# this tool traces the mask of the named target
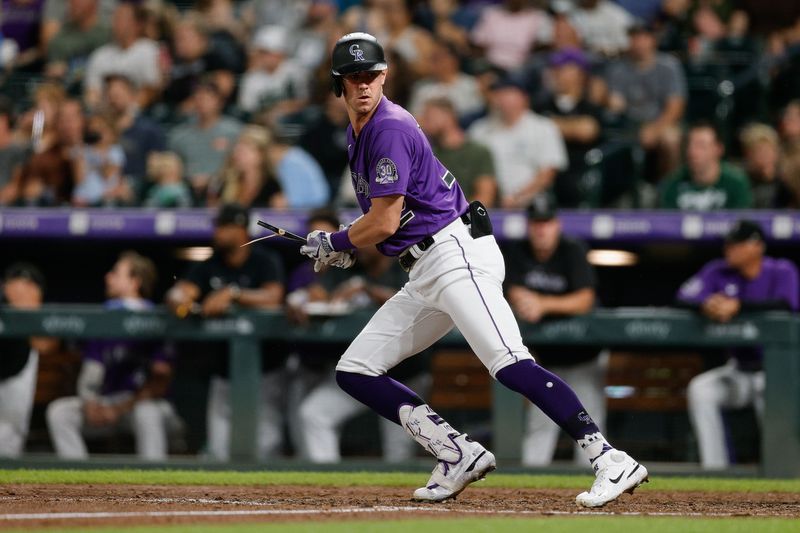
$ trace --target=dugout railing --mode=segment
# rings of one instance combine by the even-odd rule
[[[765,417],[762,429],[761,474],[768,477],[800,477],[800,318],[785,312],[770,312],[746,314],[727,324],[711,323],[691,311],[659,308],[619,308],[600,310],[585,316],[523,326],[523,338],[531,346],[564,344],[616,347],[675,347],[718,348],[742,346],[762,346],[766,372]],[[280,312],[242,311],[223,318],[205,319],[194,317],[181,320],[160,309],[142,312],[110,311],[95,305],[49,305],[33,312],[0,307],[0,337],[19,337],[45,335],[66,338],[143,338],[228,340],[231,349],[230,366],[232,414],[232,458],[245,461],[255,461],[260,375],[260,341],[273,339],[298,344],[310,341],[346,342],[354,337],[370,317],[372,312],[364,311],[343,317],[314,319],[306,326],[291,325]],[[502,459],[519,460],[525,404],[521,397],[495,384],[493,398],[494,452]],[[463,337],[455,329],[439,343],[465,347]]]

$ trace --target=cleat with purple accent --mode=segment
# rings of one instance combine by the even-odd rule
[[[633,494],[634,490],[640,485],[649,481],[648,470],[623,451],[612,449],[595,460],[594,467],[596,478],[590,490],[579,494],[576,498],[576,502],[579,506],[588,507],[601,507],[616,499],[623,493]]]
[[[461,450],[458,459],[455,463],[440,460],[434,469],[427,485],[415,491],[413,497],[414,501],[439,502],[454,498],[470,484],[474,482],[485,478],[487,474],[496,469],[496,461],[494,455],[478,443],[473,441],[465,434],[460,434],[451,441]]]

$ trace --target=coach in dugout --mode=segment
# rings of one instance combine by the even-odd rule
[[[0,338],[0,457],[18,457],[24,450],[35,393],[39,354],[52,349],[58,344],[57,340],[44,338],[21,339],[9,338]],[[15,263],[6,270],[0,301],[4,305],[17,309],[35,309],[40,307],[43,301],[44,279],[37,267],[23,263]]]
[[[725,238],[724,259],[713,260],[681,286],[677,298],[682,305],[694,307],[711,320],[724,323],[729,321],[742,311],[755,310],[798,310],[798,269],[790,260],[765,257],[764,231],[756,222],[741,220],[735,224]],[[729,466],[730,460],[722,409],[753,406],[759,420],[763,419],[765,377],[762,365],[762,353],[760,349],[738,348],[729,350],[730,359],[724,365],[699,374],[690,381],[687,394],[690,418],[698,440],[701,463],[704,469],[723,469]]]
[[[50,403],[46,415],[49,433],[58,456],[64,459],[88,459],[88,452],[84,437],[100,437],[121,432],[132,432],[135,438],[137,455],[142,459],[152,461],[166,460],[168,450],[168,435],[180,431],[182,424],[172,405],[166,398],[172,376],[172,350],[159,341],[122,339],[99,339],[87,342],[83,351],[83,361],[77,383],[77,396],[60,398]],[[151,260],[135,252],[123,252],[105,278],[107,300],[104,307],[108,310],[142,311],[153,307],[150,297],[156,280],[156,268]]]
[[[209,259],[192,267],[167,293],[167,305],[181,318],[191,313],[208,317],[224,316],[238,307],[267,309],[280,307],[284,296],[284,274],[282,262],[277,254],[263,247],[241,246],[248,241],[249,211],[238,204],[227,204],[220,209],[216,218],[213,240],[214,253]],[[209,456],[217,460],[227,460],[230,455],[230,384],[228,378],[228,350],[226,342],[204,342],[182,342],[179,350],[182,361],[199,368],[206,362],[210,365],[211,377],[207,408],[207,444]],[[282,403],[285,377],[283,371],[286,358],[285,350],[262,346],[262,383],[258,437],[258,455],[261,460],[277,453],[282,443]]]
[[[547,195],[539,195],[528,207],[528,239],[505,250],[506,268],[506,291],[513,310],[520,319],[533,324],[549,318],[579,315],[590,312],[595,304],[596,275],[587,258],[587,248],[583,243],[563,235],[554,204]],[[600,428],[604,427],[606,414],[604,383],[608,360],[608,354],[592,347],[564,346],[539,346],[535,350],[536,361],[557,373],[573,388]],[[535,406],[529,404],[527,421],[522,449],[522,463],[529,466],[547,465],[553,460],[560,428]],[[575,460],[583,465],[585,461],[580,447],[576,446]]]

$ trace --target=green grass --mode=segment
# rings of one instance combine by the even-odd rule
[[[576,533],[618,531],[645,531],[649,533],[705,533],[711,531],[715,533],[779,533],[800,531],[800,525],[796,521],[785,519],[757,519],[751,518],[713,519],[650,517],[616,517],[592,516],[588,517],[551,517],[526,519],[512,518],[492,518],[413,520],[376,522],[372,521],[354,521],[265,524],[231,524],[192,526],[188,525],[90,528],[91,533],[175,533],[187,531],[198,533],[270,533],[274,532],[307,533],[323,531],[327,533],[371,532],[378,533],[403,533],[416,530],[431,530],[437,533],[515,533],[525,531],[553,533]],[[88,530],[84,528],[44,529],[48,533],[74,533]],[[31,529],[11,531],[31,533]]]
[[[289,485],[414,487],[427,478],[425,473],[340,472],[246,472],[163,470],[21,470],[0,470],[0,484],[16,483],[21,484],[137,484],[170,485]],[[651,483],[642,486],[643,490],[689,491],[800,492],[800,479],[789,480],[685,477],[665,477],[653,476]],[[481,487],[586,489],[593,478],[589,473],[585,475],[534,475],[492,474]]]

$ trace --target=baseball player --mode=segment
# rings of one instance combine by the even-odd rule
[[[341,357],[335,372],[339,387],[381,415],[401,425],[409,435],[435,456],[437,464],[428,483],[414,492],[414,498],[421,501],[440,501],[455,497],[469,484],[488,475],[497,465],[493,454],[443,420],[416,393],[386,375],[390,368],[430,346],[456,325],[493,377],[533,402],[582,446],[597,475],[591,489],[577,496],[578,505],[599,507],[634,489],[647,479],[647,470],[627,454],[611,447],[572,390],[560,378],[537,365],[524,345],[512,311],[503,296],[504,260],[492,233],[487,211],[480,203],[468,204],[454,176],[434,157],[430,145],[410,113],[382,96],[388,68],[381,45],[370,34],[356,33],[343,36],[334,46],[332,57],[333,90],[343,97],[350,121],[348,129],[348,155],[351,178],[363,215],[347,228],[336,232],[312,231],[300,251],[319,263],[348,269],[354,262],[353,249],[376,246],[383,255],[396,256],[409,275],[409,282],[379,309]]]
[[[23,452],[28,433],[36,386],[39,353],[48,351],[55,340],[43,338],[19,339],[3,337],[0,341],[0,457],[17,457]],[[44,279],[37,267],[24,263],[17,263],[10,266],[5,273],[0,302],[17,309],[35,309],[41,306],[43,298]]]
[[[711,320],[726,323],[743,310],[758,310],[781,309],[797,311],[800,304],[798,290],[799,277],[797,267],[789,260],[766,257],[763,229],[754,221],[742,220],[736,223],[725,238],[724,260],[713,260],[698,273],[683,284],[677,297],[681,303],[698,309]],[[744,407],[752,404],[759,420],[763,418],[765,377],[760,349],[740,348],[730,351],[730,358],[723,366],[711,369],[694,377],[688,385],[687,396],[690,419],[698,440],[701,463],[704,469],[723,469],[728,467],[730,461],[722,409]]]
[[[87,459],[89,454],[83,436],[98,436],[111,434],[123,430],[132,431],[135,437],[137,454],[142,459],[152,461],[166,460],[168,450],[168,434],[179,431],[182,424],[171,403],[165,398],[172,375],[171,352],[159,342],[134,340],[103,339],[88,342],[84,350],[84,357],[77,383],[77,396],[60,398],[50,403],[46,413],[48,429],[58,456],[65,459]],[[135,252],[123,252],[105,279],[107,297],[105,309],[138,311],[152,308],[152,302],[146,299],[152,292],[157,270],[151,261]]]

